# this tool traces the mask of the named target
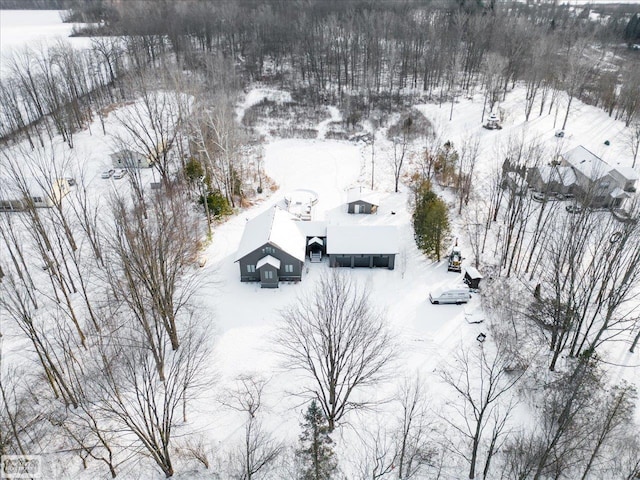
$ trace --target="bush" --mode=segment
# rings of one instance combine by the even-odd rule
[[[207,197],[207,203],[209,214],[215,218],[218,218],[229,215],[233,213],[233,211],[229,203],[225,197],[220,193],[222,192],[215,190],[217,191],[210,192]],[[204,205],[204,197],[200,195],[199,202],[200,205]]]

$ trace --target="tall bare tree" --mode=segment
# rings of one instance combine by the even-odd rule
[[[384,376],[395,353],[394,341],[388,331],[382,316],[372,306],[365,289],[343,274],[334,271],[323,276],[314,291],[299,298],[297,302],[281,312],[284,323],[277,337],[277,343],[285,365],[305,373],[310,381],[297,393],[317,400],[325,413],[331,432],[349,411],[361,408],[371,403],[362,394],[361,390],[377,384]]]

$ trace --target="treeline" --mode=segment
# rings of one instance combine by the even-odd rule
[[[72,3],[72,0],[0,0],[0,10],[60,10],[69,8]]]
[[[530,5],[521,3],[445,2],[406,1],[402,2],[334,1],[296,3],[278,0],[259,2],[245,0],[234,2],[167,1],[93,2],[75,3],[68,17],[100,20],[84,33],[110,36],[96,40],[90,52],[62,55],[78,64],[71,70],[61,62],[57,51],[44,52],[35,60],[13,60],[10,76],[3,81],[2,113],[4,128],[0,136],[5,139],[48,114],[68,115],[63,111],[71,111],[81,125],[75,104],[103,105],[88,92],[101,91],[104,86],[113,86],[124,70],[135,70],[163,64],[172,52],[180,66],[190,71],[204,71],[220,56],[231,61],[246,83],[253,81],[277,82],[281,87],[302,92],[310,103],[336,102],[357,116],[373,107],[392,109],[408,93],[444,103],[480,90],[484,92],[490,109],[519,81],[527,87],[526,118],[533,114],[533,104],[539,104],[538,115],[554,106],[560,92],[569,94],[566,119],[574,97],[599,107],[629,123],[640,107],[640,71],[632,51],[618,50],[615,56],[610,52],[635,30],[636,17],[626,8],[615,9],[599,20],[589,19],[590,7],[579,10],[550,3]],[[33,98],[37,95],[52,97],[47,100]],[[41,91],[32,85],[48,85]],[[14,106],[26,100],[24,109]]]

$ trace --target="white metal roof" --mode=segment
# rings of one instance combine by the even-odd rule
[[[268,264],[276,268],[276,269],[280,269],[281,261],[276,258],[270,255],[267,255],[259,260],[256,264],[256,268],[259,269],[263,266],[267,264]]]
[[[278,207],[274,206],[247,222],[236,256],[236,262],[240,259],[268,243],[272,244],[300,261],[304,261],[305,257],[305,236],[302,234],[297,225],[299,223],[294,216]]]
[[[399,253],[399,238],[397,226],[381,226],[349,225],[345,226],[329,225],[327,228],[327,254],[395,254]]]

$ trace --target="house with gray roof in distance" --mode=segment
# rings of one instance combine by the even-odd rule
[[[546,165],[532,168],[528,170],[527,175],[528,184],[536,191],[547,193],[554,193],[566,195],[573,194],[573,190],[576,183],[576,176],[572,167],[557,165]]]
[[[260,282],[262,288],[277,288],[280,281],[300,281],[305,258],[306,238],[298,227],[300,221],[294,216],[278,207],[274,206],[247,222],[235,260],[239,264],[241,282]]]
[[[620,208],[625,200],[631,197],[635,189],[635,184],[638,178],[638,173],[625,167],[613,167],[581,145],[561,155],[561,166],[570,167],[573,171],[576,177],[574,192],[584,205],[596,208],[608,207],[613,208]]]
[[[393,226],[337,225],[328,225],[327,230],[327,253],[329,257],[330,267],[383,267],[392,270],[395,265],[395,257],[399,252],[399,236],[397,227]]]
[[[149,156],[132,150],[124,149],[110,154],[110,156],[113,166],[119,168],[147,168],[152,166],[152,162]]]
[[[379,205],[379,194],[362,187],[357,187],[348,191],[348,213],[357,214],[370,214],[377,213],[377,209]]]

